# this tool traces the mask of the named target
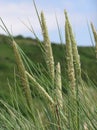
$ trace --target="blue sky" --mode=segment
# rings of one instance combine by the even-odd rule
[[[68,13],[69,18],[71,22],[76,39],[78,45],[84,45],[82,46],[92,45],[88,29],[87,21],[89,23],[92,21],[97,29],[97,0],[58,0],[60,1],[52,0],[36,0],[36,3],[39,11],[40,13],[42,9],[43,10],[46,17],[46,20],[50,37],[51,41],[58,42],[59,42],[59,39],[57,27],[55,17],[55,13],[56,13],[61,31],[63,40],[63,42],[65,42],[64,33],[64,26],[65,22],[64,13],[64,9],[66,9]],[[4,21],[8,28],[13,34],[14,35],[23,34],[21,35],[33,37],[33,34],[25,27],[21,21],[23,21],[26,25],[30,26],[29,25],[28,19],[29,19],[36,33],[41,40],[42,38],[41,31],[35,10],[33,4],[33,0],[0,0],[0,16]],[[0,28],[0,33],[5,33],[1,30]]]

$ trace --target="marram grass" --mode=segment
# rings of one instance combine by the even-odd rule
[[[21,89],[17,89],[22,87],[19,83],[18,85],[18,79],[15,88],[18,88],[11,92],[13,92],[11,96],[10,96],[13,103],[8,103],[7,99],[4,100],[0,99],[0,130],[14,130],[12,129],[19,130],[97,130],[97,87],[89,79],[87,83],[83,82],[79,87],[79,83],[77,86],[80,89],[74,89],[76,88],[76,83],[77,79],[80,75],[81,74],[80,61],[76,44],[71,26],[66,11],[65,13],[66,20],[65,24],[65,28],[66,50],[66,57],[67,61],[66,62],[68,75],[62,76],[63,71],[62,73],[60,65],[61,66],[59,62],[57,63],[56,68],[54,65],[54,59],[52,51],[51,43],[49,39],[48,33],[43,13],[41,13],[41,18],[40,22],[41,22],[44,41],[43,46],[44,44],[45,55],[44,55],[48,69],[46,72],[47,74],[49,71],[49,76],[50,78],[46,77],[45,79],[45,74],[43,74],[42,70],[40,71],[41,68],[35,67],[34,71],[38,73],[32,73],[30,68],[29,67],[30,73],[26,70],[20,54],[21,54],[21,52],[11,35],[12,45],[15,55],[17,66],[18,66],[19,76],[21,79],[22,85],[24,89],[25,94],[23,94]],[[48,84],[50,81],[50,85],[54,86],[53,88],[46,90],[44,86],[49,86]],[[62,86],[66,87],[67,91],[67,93],[63,93]],[[37,89],[37,91],[35,91],[36,96],[30,95],[32,91]],[[4,30],[9,34],[10,34],[7,29],[5,25],[3,24],[4,25],[3,30]],[[73,96],[70,92],[76,93],[77,96]],[[28,104],[25,104],[25,97],[26,99]],[[12,90],[14,90],[14,85],[12,85]],[[67,81],[65,83],[64,80],[66,77]],[[24,58],[25,62],[27,62],[25,56]],[[31,109],[31,111],[28,110],[29,106]],[[49,101],[52,105],[48,104]],[[22,53],[23,56],[26,54]],[[28,63],[26,64],[30,67]],[[51,82],[51,78],[52,79],[53,82]],[[35,7],[37,6],[34,3]],[[54,69],[55,69],[55,73],[54,74]]]
[[[19,73],[19,77],[21,80],[22,85],[24,92],[26,100],[30,109],[32,108],[32,98],[30,89],[29,84],[27,77],[25,73],[25,67],[22,61],[20,54],[18,50],[18,46],[13,37],[10,33],[2,19],[0,17],[1,23],[4,25],[0,27],[7,33],[11,40],[11,45],[12,45],[16,60],[16,61],[18,68]]]
[[[77,44],[75,38],[73,34],[72,28],[70,23],[68,17],[66,10],[65,11],[65,15],[66,21],[68,25],[67,24],[68,27],[70,39],[72,51],[73,61],[74,66],[75,80],[75,87],[76,91],[75,89],[76,97],[76,104],[74,105],[78,106],[75,108],[77,108],[75,112],[76,114],[77,112],[76,117],[77,127],[79,130],[79,103],[80,105],[79,101],[80,103],[79,94],[79,86],[80,88],[82,83],[81,72],[81,68],[80,57],[78,53]]]
[[[95,42],[95,49],[96,59],[97,57],[97,32],[92,22],[91,25],[91,26],[94,38]]]
[[[45,60],[49,71],[49,74],[52,80],[53,83],[54,81],[54,61],[52,49],[51,44],[49,37],[47,28],[45,20],[44,14],[45,13],[41,12],[41,24],[43,37],[44,41],[43,39],[44,45],[43,43],[44,46],[45,55],[44,53]]]
[[[55,80],[55,97],[57,98],[55,98],[60,108],[63,108],[63,103],[62,90],[62,86],[61,73],[61,67],[59,61],[56,66]]]
[[[41,88],[41,85],[37,82],[35,78],[33,77],[26,71],[25,74],[26,72],[26,74],[35,86],[36,88],[42,95],[43,96],[49,101],[50,101],[50,103],[54,105],[55,104],[53,100],[45,90],[42,86]]]
[[[20,54],[18,50],[18,47],[15,41],[12,41],[12,45],[14,52],[16,60],[16,61],[18,68],[19,73],[19,77],[21,80],[24,93],[27,100],[27,102],[31,110],[32,104],[32,99],[31,92],[29,84],[28,79],[25,72],[25,68],[21,58]]]
[[[67,66],[67,70],[69,82],[69,86],[70,86],[74,95],[75,92],[75,75],[74,68],[73,59],[72,50],[70,37],[69,32],[68,22],[66,19],[65,26],[65,32],[66,46],[66,54]]]
[[[69,32],[71,42],[72,50],[73,60],[75,72],[75,77],[77,81],[79,80],[80,82],[81,78],[81,68],[80,57],[78,53],[77,45],[72,29],[71,24],[70,24],[66,10],[65,11],[65,17],[68,24]]]

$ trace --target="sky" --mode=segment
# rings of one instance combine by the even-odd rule
[[[41,11],[44,11],[44,13],[47,25],[50,38],[51,41],[59,43],[60,41],[58,32],[58,28],[56,22],[55,14],[56,14],[58,21],[61,33],[62,38],[64,43],[65,43],[65,37],[64,28],[65,22],[64,13],[64,9],[66,9],[68,13],[68,16],[70,20],[77,43],[80,46],[90,46],[92,45],[90,36],[89,32],[88,23],[90,26],[90,22],[93,22],[94,25],[97,29],[97,0],[44,0],[35,0],[39,13],[41,13]],[[38,19],[36,14],[35,9],[33,5],[33,0],[0,0],[0,16],[3,20],[10,32],[14,35],[22,35],[26,37],[30,37],[34,38],[34,36],[27,28],[24,24],[26,24],[29,28],[31,24],[34,29],[35,33],[36,33],[40,40],[42,40],[42,35],[41,30]],[[3,33],[4,35],[4,31],[0,28],[0,32],[1,34]],[[2,25],[1,23],[0,21],[0,25]],[[30,24],[29,23],[30,20]]]

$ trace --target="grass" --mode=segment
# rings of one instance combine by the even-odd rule
[[[13,78],[14,68],[16,65],[12,48],[9,43],[8,37],[4,36],[1,35],[0,50],[0,61],[1,59],[0,66],[0,83],[1,89],[2,91],[6,91],[6,89],[8,89],[6,82],[7,82],[7,77],[13,84]],[[96,76],[97,74],[95,70],[97,70],[96,63],[95,54],[93,50],[93,47],[78,47],[78,50],[80,55],[82,70],[84,70],[83,75],[83,76],[85,79],[84,72],[87,73],[91,80],[95,80],[96,83]],[[37,41],[33,40],[33,39],[21,38],[19,40],[18,36],[16,39],[15,37],[16,42],[20,44],[19,45],[23,50],[28,57],[36,64],[43,64],[45,68],[46,67],[42,52],[41,51],[40,47],[38,45]],[[65,67],[63,65],[65,62],[64,58],[65,56],[65,52],[64,50],[65,46],[58,44],[54,44],[53,42],[52,47],[52,48],[54,56],[55,63],[56,65],[58,61],[59,62],[61,63],[62,70],[65,74]],[[5,43],[5,39],[7,38],[7,40]],[[90,68],[89,64],[90,66],[91,64],[91,70]]]
[[[34,4],[42,29],[44,39],[43,43],[40,41],[33,40],[29,38],[24,39],[24,38],[20,36],[16,38],[12,37],[10,33],[1,18],[1,21],[3,25],[1,26],[9,36],[9,46],[6,38],[3,44],[3,39],[0,44],[1,48],[5,50],[5,54],[2,50],[0,53],[2,54],[1,60],[6,61],[6,64],[0,64],[1,69],[4,73],[4,78],[9,78],[8,83],[8,87],[4,90],[2,85],[1,97],[0,102],[0,130],[11,130],[15,129],[22,130],[96,130],[97,128],[97,83],[94,77],[90,75],[91,79],[86,75],[92,68],[88,67],[88,62],[90,66],[91,65],[96,66],[96,61],[96,59],[92,48],[83,48],[79,47],[77,50],[77,45],[75,40],[73,36],[73,32],[69,29],[72,29],[66,12],[65,13],[66,20],[65,29],[65,34],[64,32],[66,42],[66,46],[60,45],[51,44],[49,38],[47,30],[46,23],[44,23],[44,16],[39,17],[38,13],[37,8],[34,1]],[[81,52],[81,62],[78,58]],[[79,68],[82,73],[82,78],[79,72]],[[13,75],[12,77],[8,77],[9,73]],[[3,72],[1,76],[3,82]],[[91,53],[87,50],[91,49]],[[95,74],[92,72],[95,77],[97,75]],[[95,67],[94,73],[97,68]],[[18,42],[20,43],[18,47]],[[82,63],[80,67],[80,62]],[[28,42],[25,44],[23,43]]]

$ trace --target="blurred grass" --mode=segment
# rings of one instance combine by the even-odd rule
[[[12,48],[10,44],[10,42],[7,36],[1,35],[0,36],[0,96],[3,96],[3,94],[6,90],[6,95],[9,89],[7,83],[7,79],[9,79],[10,83],[13,84],[14,82],[14,68],[16,68],[15,60],[14,55]],[[80,54],[82,70],[85,70],[82,73],[83,78],[85,79],[85,76],[83,75],[87,74],[90,78],[92,80],[96,83],[97,83],[96,79],[97,73],[97,62],[95,57],[94,48],[92,47],[78,47],[79,53]],[[20,35],[15,37],[14,37],[16,41],[23,50],[28,57],[36,64],[41,64],[41,62],[44,66],[44,60],[43,55],[39,46],[39,45],[35,39],[28,38],[24,38],[24,37]],[[54,55],[55,65],[58,61],[59,62],[61,63],[62,71],[66,71],[65,68],[65,66],[63,66],[65,61],[65,52],[64,45],[58,44],[53,43],[52,46],[53,51]]]

